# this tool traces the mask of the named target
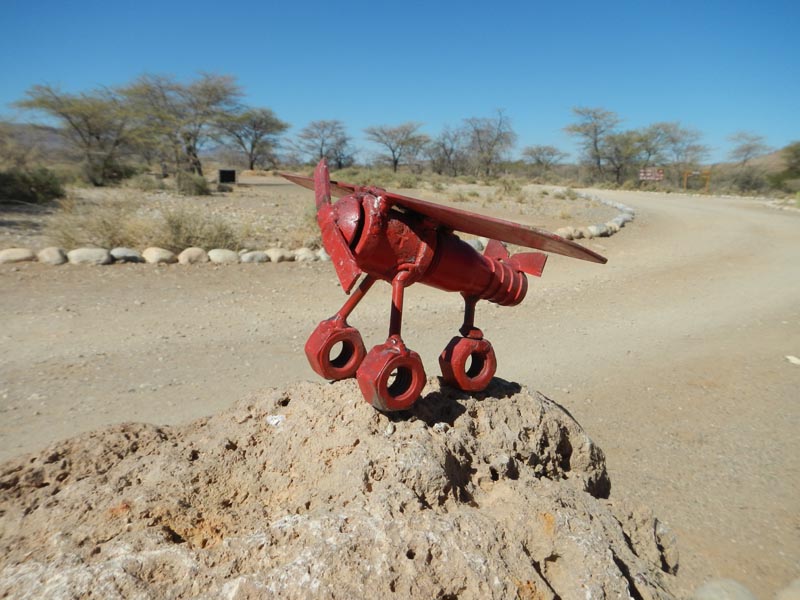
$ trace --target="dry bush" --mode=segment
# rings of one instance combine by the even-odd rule
[[[199,212],[181,208],[161,210],[160,227],[160,234],[155,239],[154,245],[178,252],[189,247],[199,247],[208,249],[219,248],[237,250],[241,249],[242,232],[238,231],[227,221],[221,217],[214,215],[207,215]]]
[[[145,213],[140,203],[131,200],[117,201],[93,201],[79,200],[72,198],[61,203],[58,211],[51,217],[46,234],[54,244],[69,249],[85,246],[112,248],[122,246],[136,248],[158,246],[177,252],[192,246],[238,250],[245,233],[221,217],[183,209],[159,209]]]

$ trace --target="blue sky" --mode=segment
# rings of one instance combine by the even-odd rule
[[[21,116],[7,104],[21,98],[31,85],[49,82],[71,92],[126,83],[142,73],[168,74],[187,80],[201,71],[236,75],[250,105],[270,107],[296,131],[313,119],[341,119],[358,142],[365,126],[420,121],[431,135],[467,117],[492,115],[496,108],[504,108],[519,136],[518,147],[548,143],[574,153],[574,142],[561,129],[571,122],[573,106],[603,107],[618,113],[627,129],[662,121],[677,121],[701,131],[715,161],[724,159],[729,147],[727,137],[740,129],[763,135],[771,146],[780,147],[800,138],[800,1],[600,2],[315,2],[194,2],[5,0],[2,10],[0,113],[9,119]]]

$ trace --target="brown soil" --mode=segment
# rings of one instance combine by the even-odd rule
[[[682,557],[677,590],[686,594],[711,576],[739,579],[760,597],[768,597],[800,573],[800,412],[797,405],[800,369],[784,357],[800,353],[800,215],[772,210],[750,200],[618,192],[595,192],[637,208],[637,220],[615,237],[584,242],[610,259],[604,266],[552,256],[541,281],[532,281],[528,299],[518,308],[479,304],[477,322],[497,351],[500,377],[543,392],[566,407],[605,451],[613,492],[648,506],[675,531]],[[2,458],[41,449],[54,440],[121,421],[173,424],[220,411],[259,389],[316,379],[303,358],[304,340],[319,320],[332,314],[344,300],[330,263],[280,264],[221,267],[122,265],[96,268],[31,264],[0,266],[0,437]],[[438,373],[436,357],[460,324],[460,298],[416,285],[408,293],[403,337],[423,357],[429,376]],[[377,286],[351,319],[369,345],[381,342],[388,324],[389,286]],[[302,214],[310,193],[275,187],[284,198],[273,207],[282,219],[288,205]],[[238,193],[219,200],[261,210],[265,197]],[[559,226],[561,208],[548,218],[532,216],[537,225]],[[517,202],[509,199],[499,216],[513,217]],[[574,209],[572,224],[583,225],[581,213]]]

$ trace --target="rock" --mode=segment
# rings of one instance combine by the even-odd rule
[[[38,261],[45,264],[56,265],[60,265],[67,262],[67,255],[63,249],[56,247],[46,247],[37,254]]]
[[[574,237],[574,227],[569,226],[565,227],[558,228],[555,232],[557,236],[558,235],[563,238],[571,241]]]
[[[605,227],[606,227],[608,231],[608,235],[612,235],[620,231],[620,226],[615,223],[616,222],[610,221],[609,222],[605,223]]]
[[[573,235],[573,239],[580,239],[584,238],[589,239],[593,238],[594,236],[591,232],[589,227],[581,227],[575,229]]]
[[[182,265],[204,263],[209,262],[209,257],[203,248],[195,247],[191,247],[183,250],[178,256],[178,262]]]
[[[317,253],[318,257],[320,261],[327,262],[331,260],[330,256],[324,248],[320,248]]]
[[[294,253],[282,248],[268,248],[265,252],[269,257],[271,262],[277,262],[275,263],[290,261],[294,261],[295,256]]]
[[[36,260],[36,255],[32,250],[25,248],[7,248],[9,249],[0,250],[0,264],[6,264],[23,262],[34,261]]]
[[[591,225],[586,228],[591,235],[584,235],[584,237],[592,238],[597,237],[606,237],[610,234],[607,228],[604,224],[598,224],[594,225]]]
[[[269,256],[265,252],[261,251],[250,251],[241,255],[240,258],[242,263],[262,263],[269,262]]]
[[[774,600],[800,600],[800,578],[793,581],[785,588],[777,593]]]
[[[109,252],[116,262],[135,263],[142,263],[144,260],[141,253],[137,250],[125,247],[116,247]]]
[[[155,247],[149,247],[143,251],[142,255],[145,261],[150,264],[169,263],[174,263],[178,261],[174,253],[166,249]]]
[[[233,250],[216,248],[209,251],[208,254],[209,259],[212,263],[219,264],[237,264],[240,260],[239,254]]]
[[[295,261],[300,262],[312,262],[318,260],[318,257],[315,251],[305,247],[302,247],[294,250],[294,257]]]
[[[741,584],[731,579],[720,579],[707,582],[695,591],[690,600],[756,600],[756,597],[745,587]]]
[[[382,595],[403,598],[642,598],[667,600],[675,577],[660,569],[663,558],[652,532],[627,538],[632,510],[637,523],[651,524],[649,513],[607,501],[610,485],[602,452],[563,408],[541,395],[496,379],[484,393],[467,395],[445,388],[433,377],[412,410],[387,416],[366,405],[354,379],[332,383],[304,383],[255,395],[219,415],[176,427],[125,423],[56,443],[39,453],[20,457],[0,465],[0,597],[23,597],[35,588],[40,597],[87,597],[99,589],[114,590],[114,597],[203,597],[362,598]]]
[[[80,264],[103,265],[109,264],[113,262],[113,258],[107,249],[99,248],[80,248],[72,250],[67,253],[68,260],[70,264]]]

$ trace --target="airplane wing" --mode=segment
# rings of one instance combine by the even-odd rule
[[[583,246],[546,231],[512,222],[422,200],[404,196],[386,191],[383,196],[388,200],[402,207],[429,217],[450,229],[526,247],[533,248],[574,258],[602,264],[607,262],[606,258]],[[344,196],[352,193],[362,187],[341,182],[331,181],[331,195]],[[295,183],[309,189],[314,189],[314,182],[311,178],[288,174],[281,174],[286,178]]]

